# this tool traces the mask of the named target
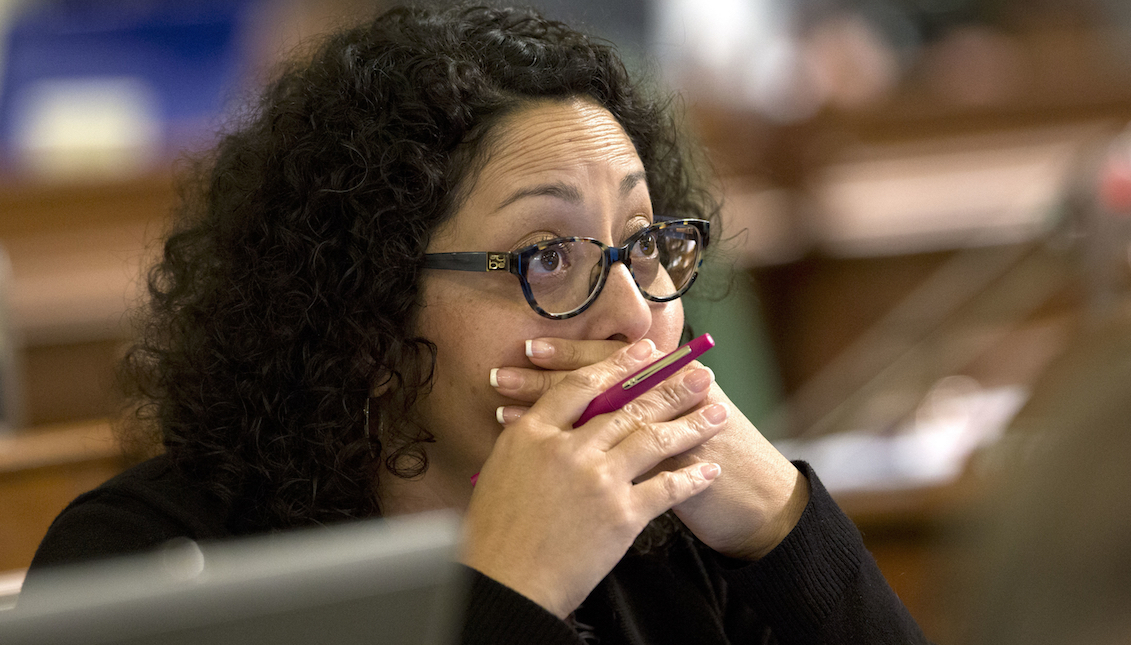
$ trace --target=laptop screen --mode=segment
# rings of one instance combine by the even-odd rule
[[[371,520],[216,543],[173,542],[154,552],[42,572],[31,595],[21,597],[15,609],[0,613],[0,641],[7,645],[42,644],[186,645],[190,643],[296,645],[302,643],[441,645],[455,642],[461,622],[465,576],[454,560],[459,521],[448,513],[430,513],[400,518]]]

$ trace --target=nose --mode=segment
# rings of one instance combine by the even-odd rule
[[[628,268],[621,262],[617,262],[613,266],[602,290],[595,301],[583,315],[589,327],[587,334],[589,338],[616,340],[632,343],[644,338],[652,325],[652,313],[650,304],[641,294]]]

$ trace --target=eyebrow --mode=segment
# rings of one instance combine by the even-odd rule
[[[512,194],[501,203],[497,210],[501,209],[518,200],[529,197],[546,196],[558,198],[571,203],[580,203],[582,199],[579,191],[576,187],[560,182],[555,182],[521,189]]]
[[[620,194],[622,198],[627,196],[638,184],[646,180],[646,171],[639,171],[631,173],[623,178],[620,184]]]
[[[574,204],[582,202],[580,191],[574,186],[561,182],[554,182],[521,189],[513,193],[504,200],[496,210],[500,210],[518,200],[529,197],[547,196],[557,198]],[[643,170],[626,175],[620,182],[619,191],[621,197],[625,197],[640,183],[646,179],[646,174]]]

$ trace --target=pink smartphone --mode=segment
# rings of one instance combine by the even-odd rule
[[[714,346],[714,341],[710,334],[705,333],[619,382],[592,400],[579,419],[572,426],[576,428],[598,415],[618,410],[626,404],[660,383]]]

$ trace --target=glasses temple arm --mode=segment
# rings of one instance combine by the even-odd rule
[[[454,270],[478,272],[497,271],[508,271],[510,266],[517,263],[512,254],[493,252],[453,252],[451,253],[432,253],[424,255],[424,268],[448,270]]]

